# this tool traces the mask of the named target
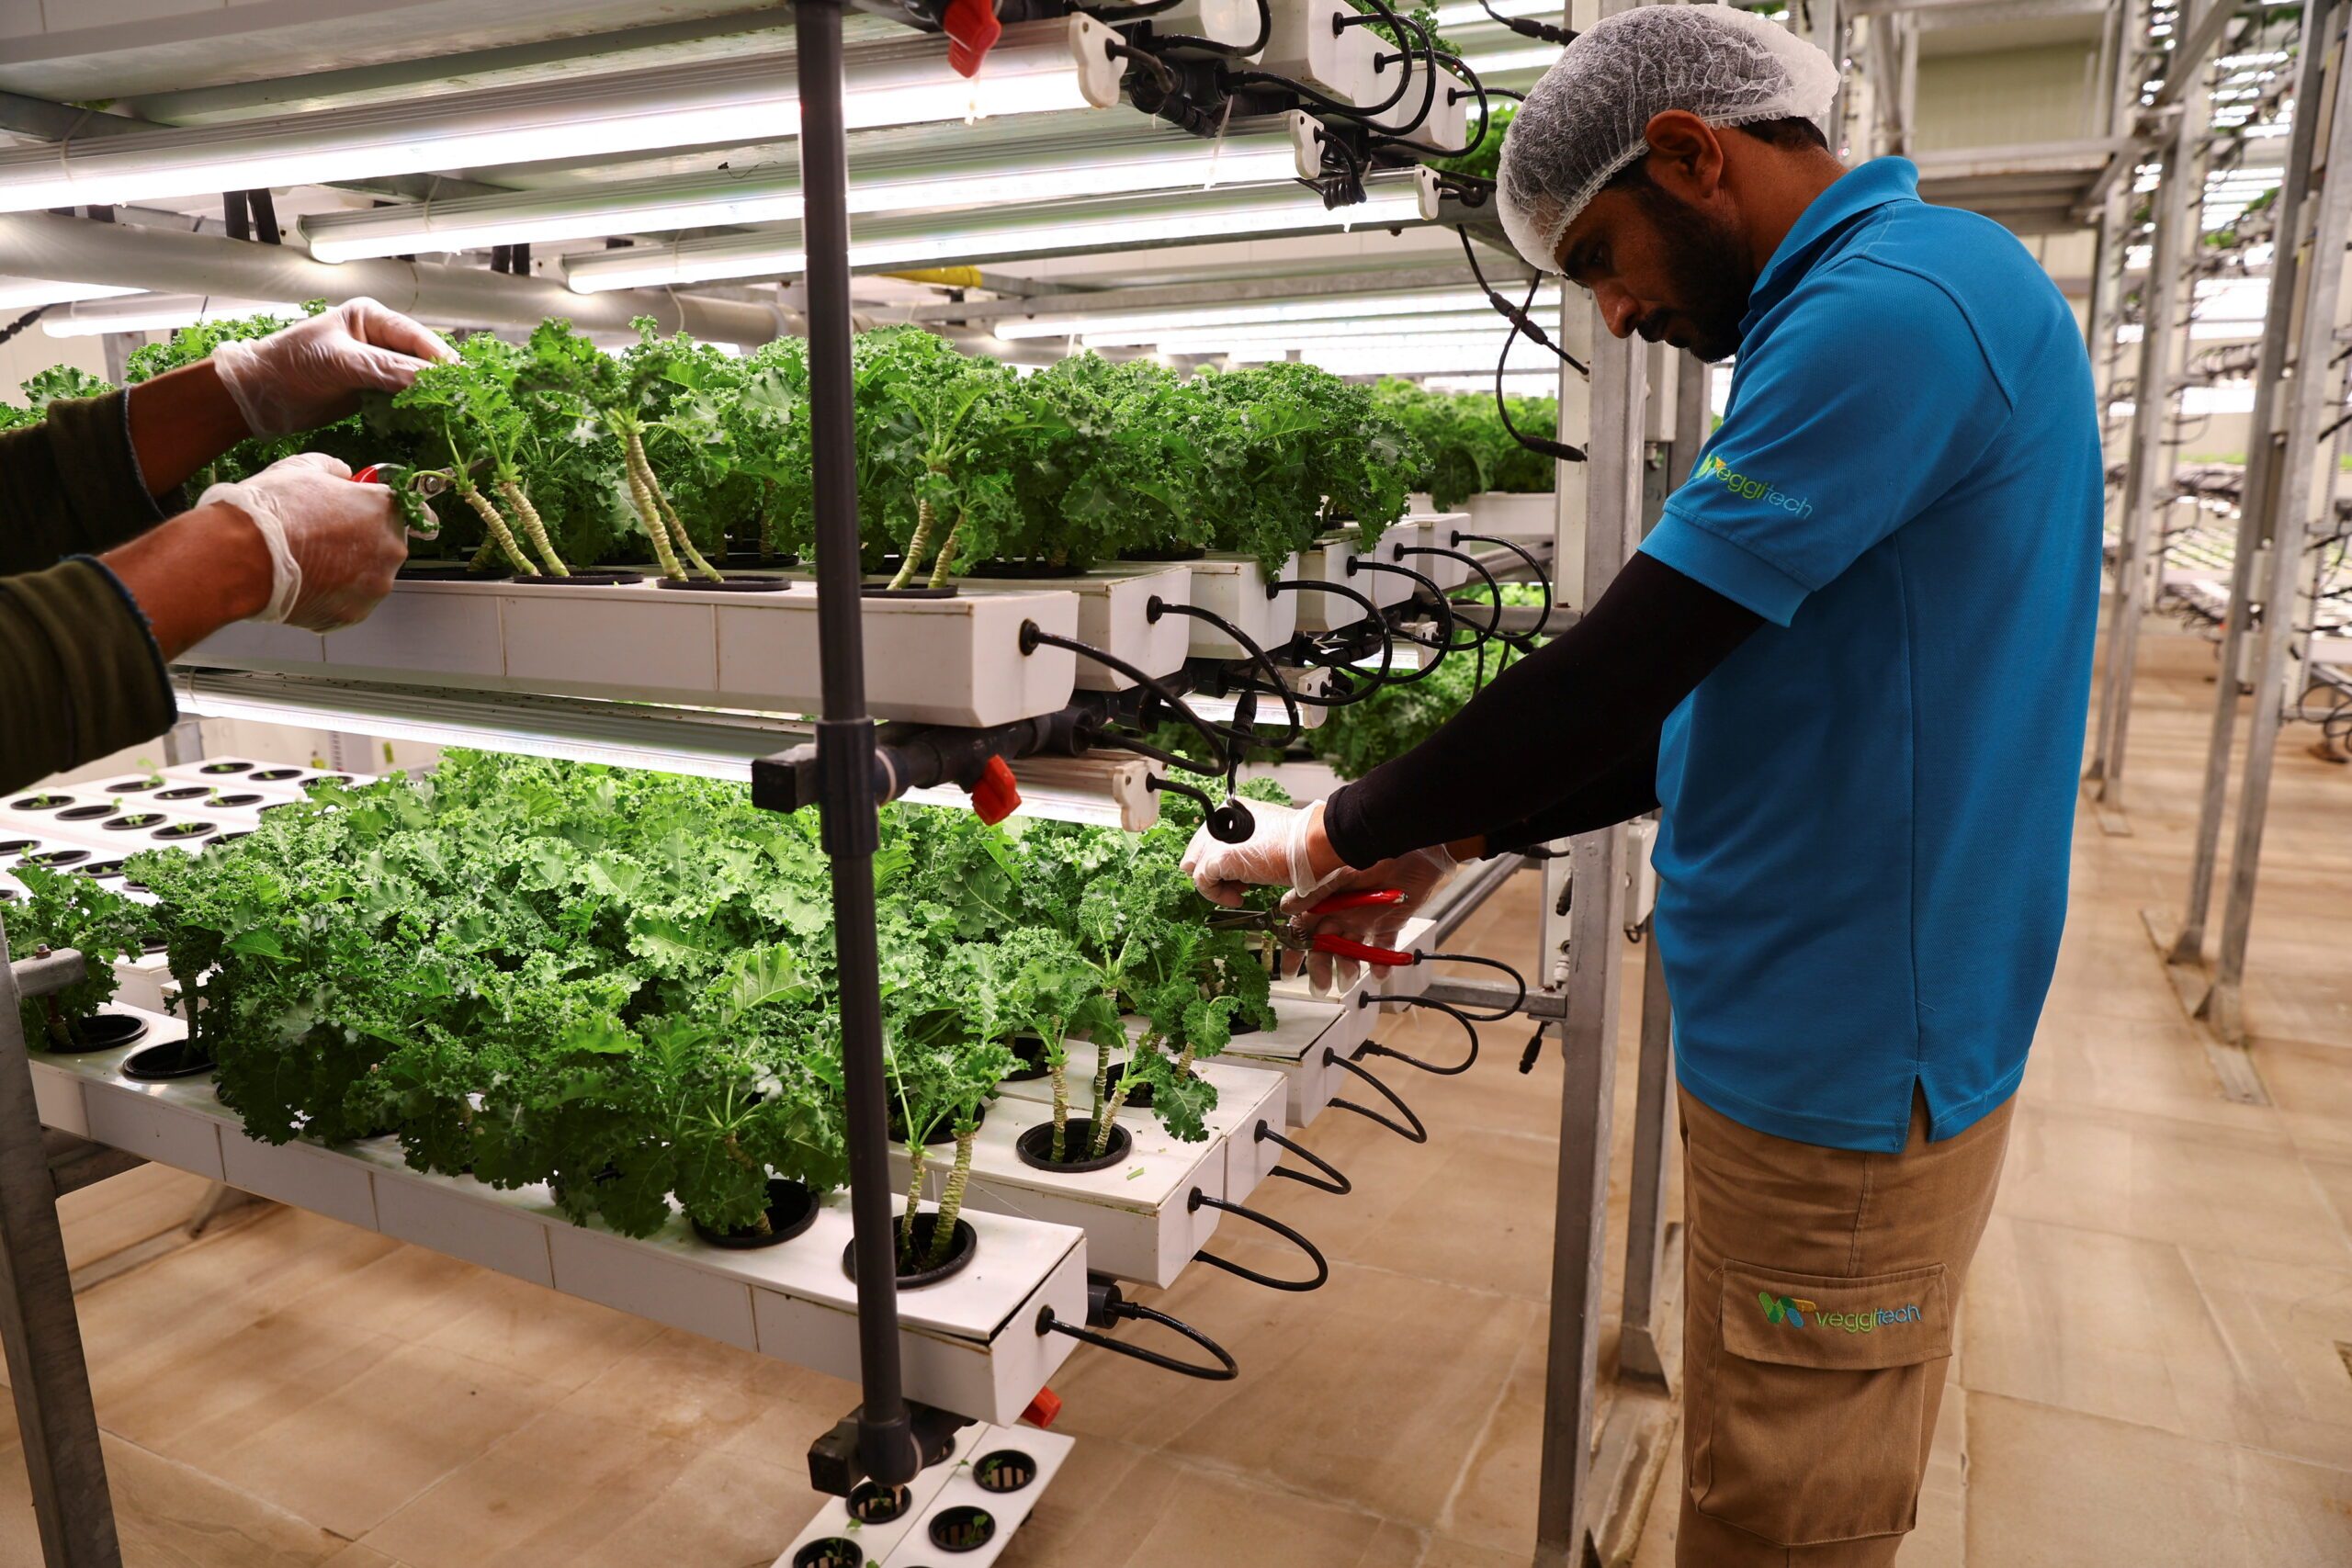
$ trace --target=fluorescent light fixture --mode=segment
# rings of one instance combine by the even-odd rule
[[[1520,72],[1546,70],[1560,58],[1561,49],[1545,43],[1529,47],[1502,50],[1468,58],[1463,63],[1483,81],[1486,77]]]
[[[1199,348],[1174,346],[1180,343],[1216,343],[1297,344],[1318,340],[1430,333],[1462,336],[1488,330],[1508,331],[1500,318],[1488,311],[1403,316],[1376,320],[1333,319],[1301,322],[1274,322],[1101,334],[1081,334],[1082,346],[1097,348],[1159,345],[1164,353],[1200,354]]]
[[[1163,332],[1206,331],[1254,323],[1398,317],[1422,313],[1469,312],[1490,309],[1485,296],[1474,289],[1463,288],[1396,293],[1334,294],[1210,306],[1117,313],[1110,312],[1002,318],[993,324],[994,334],[1007,340],[1045,337],[1077,337],[1091,341],[1107,341],[1113,334],[1143,333],[1131,341],[1148,342]],[[1535,310],[1557,308],[1559,297],[1556,287],[1538,292]]]
[[[1363,203],[1328,209],[1319,196],[1294,183],[1192,193],[1162,193],[888,220],[854,228],[848,251],[851,266],[868,270],[1009,261],[1067,253],[1137,248],[1237,238],[1420,223],[1418,200],[1409,185],[1385,179]],[[579,292],[797,275],[805,266],[800,231],[794,226],[769,231],[721,236],[565,259],[565,280]]]
[[[803,204],[797,167],[774,167],[580,186],[306,216],[299,225],[313,256],[327,263],[424,252],[453,252],[515,243],[546,243],[638,232],[798,220]],[[988,149],[987,155],[959,155],[952,135],[925,150],[875,160],[853,159],[848,209],[858,214],[1024,205],[1114,194],[1277,182],[1299,175],[1294,138],[1286,132],[1259,132],[1211,141],[1171,131],[1162,135],[1097,137],[1024,153]]]
[[[769,141],[799,133],[797,93],[790,59],[760,56],[621,73],[568,76],[520,87],[353,107],[279,118],[198,128],[141,131],[0,153],[0,212],[105,204],[559,159],[574,160],[694,145]],[[1007,28],[975,79],[954,73],[943,40],[915,34],[851,49],[845,73],[844,119],[851,130],[1112,106],[1125,63],[1107,51],[1116,35],[1089,17],[1073,17]]]
[[[170,331],[202,322],[266,314],[298,321],[304,314],[301,304],[188,295],[137,294],[130,298],[76,302],[62,311],[52,311],[40,319],[44,334],[57,338],[95,336],[113,333]]]
[[[0,310],[21,310],[89,299],[114,298],[140,293],[136,288],[96,284],[76,283],[20,276],[0,276]]]
[[[1565,8],[1557,0],[1493,0],[1491,12],[1475,0],[1469,3],[1442,6],[1436,9],[1434,21],[1436,29],[1444,32],[1479,24],[1491,23],[1495,16],[1510,18],[1535,17],[1556,24],[1562,17]]]

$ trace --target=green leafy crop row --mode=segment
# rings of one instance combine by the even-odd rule
[[[1408,380],[1387,378],[1377,384],[1373,394],[1379,406],[1408,434],[1422,457],[1413,488],[1427,491],[1440,511],[1453,511],[1468,496],[1484,491],[1550,492],[1556,487],[1555,460],[1523,447],[1504,427],[1491,395],[1484,393],[1446,394],[1429,391]],[[1555,399],[1509,398],[1511,423],[1523,431],[1549,436],[1556,426],[1557,406]]]
[[[672,1199],[706,1226],[759,1230],[771,1174],[828,1190],[844,1180],[842,1085],[829,878],[812,816],[761,812],[738,786],[594,766],[451,751],[424,780],[315,789],[310,804],[269,812],[253,835],[196,854],[148,852],[126,869],[157,896],[150,909],[76,876],[23,868],[30,897],[8,919],[14,943],[82,946],[93,976],[55,1010],[68,1021],[113,994],[107,961],[157,930],[184,995],[202,995],[190,1024],[218,1064],[217,1091],[257,1138],[337,1141],[396,1133],[412,1165],[510,1187],[548,1182],[566,1213],[641,1235],[665,1221]],[[1122,1012],[1141,1021],[1118,1086],[1096,1074],[1093,1122],[1098,1154],[1131,1089],[1151,1085],[1154,1111],[1177,1137],[1201,1139],[1215,1092],[1190,1070],[1240,1029],[1271,1025],[1267,971],[1250,937],[1207,928],[1209,909],[1178,863],[1190,827],[1173,819],[1140,835],[1045,821],[992,829],[962,811],[889,808],[876,865],[887,1053],[898,1128],[920,1168],[926,1138],[949,1134],[958,1145],[935,1236],[951,1238],[978,1119],[1026,1040],[1055,1076],[1057,1142],[1069,1132],[1068,1040],[1126,1043]],[[54,1015],[28,1003],[27,1027],[38,1043]]]
[[[911,326],[860,333],[853,363],[863,566],[941,581],[954,570],[1081,570],[1102,558],[1208,548],[1251,553],[1272,567],[1344,520],[1359,524],[1367,546],[1404,513],[1424,456],[1385,401],[1314,367],[1283,363],[1182,378],[1150,361],[1114,363],[1083,353],[1029,377]],[[460,342],[457,362],[427,368],[413,387],[309,436],[243,444],[198,479],[236,479],[297,449],[324,450],[356,466],[380,460],[453,472],[455,497],[443,504],[443,553],[530,577],[648,558],[667,577],[714,576],[728,553],[770,561],[813,549],[808,378],[804,340],[782,339],[740,357],[682,336],[661,337],[640,319],[638,342],[609,355],[562,321],[546,321],[520,344],[481,333]],[[131,381],[204,357],[221,340],[272,331],[283,322],[260,317],[189,328],[133,355]],[[60,368],[25,384],[30,408],[0,412],[0,426],[34,418],[50,399],[107,389],[81,373]]]

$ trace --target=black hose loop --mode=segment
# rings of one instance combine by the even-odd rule
[[[1465,543],[1487,544],[1510,550],[1525,564],[1542,594],[1543,606],[1538,627],[1547,625],[1555,604],[1551,577],[1532,554],[1517,542],[1500,536],[1469,534],[1456,530],[1449,537],[1455,547]],[[1538,633],[1498,634],[1522,652],[1532,651]],[[1500,605],[1498,597],[1497,625],[1500,619]]]
[[[1201,808],[1211,836],[1224,843],[1239,843],[1247,840],[1254,830],[1254,818],[1238,797],[1229,797],[1220,805],[1204,790],[1174,778],[1151,774],[1145,780],[1147,791],[1177,793],[1194,801]]]
[[[1368,620],[1375,626],[1384,623],[1379,607],[1368,594],[1346,585],[1316,579],[1283,579],[1270,585],[1277,591],[1295,592],[1318,591],[1337,594],[1353,601],[1363,610]],[[1381,665],[1377,673],[1370,677],[1376,684],[1387,682],[1393,662],[1393,644],[1384,635],[1381,646]],[[1300,694],[1298,700],[1326,706],[1345,705],[1361,698],[1361,694],[1332,700]],[[1353,571],[1356,562],[1351,557],[1349,570]]]
[[[1211,1382],[1233,1381],[1238,1375],[1238,1363],[1229,1352],[1201,1332],[1173,1317],[1137,1303],[1123,1302],[1114,1309],[1118,1317],[1156,1323],[1171,1330],[1210,1353],[1221,1365],[1212,1368],[1181,1361],[1159,1352],[1123,1343],[1089,1329],[1058,1320],[1050,1303],[1041,1308],[1037,1325],[1038,1335],[1057,1331],[1080,1341],[1181,1375]]]
[[[1281,679],[1280,672],[1266,651],[1224,616],[1200,606],[1159,601],[1155,595],[1153,601],[1163,612],[1182,615],[1208,623],[1245,650],[1247,659],[1264,673],[1269,683],[1268,691],[1283,696],[1289,730],[1280,741],[1263,741],[1238,726],[1224,729],[1239,746],[1270,745],[1278,749],[1285,748],[1302,736],[1305,729],[1296,694]]]
[[[1441,962],[1474,964],[1499,971],[1512,982],[1518,991],[1513,1002],[1491,1013],[1477,1012],[1457,1008],[1462,1016],[1481,1022],[1503,1021],[1520,1011],[1525,1003],[1529,988],[1525,976],[1514,966],[1502,961],[1479,954],[1417,952],[1418,958],[1424,963]]]
[[[1467,1071],[1479,1058],[1479,1035],[1471,1019],[1462,1010],[1444,1002],[1418,996],[1364,993],[1360,996],[1359,1006],[1392,1001],[1415,1006],[1433,1008],[1453,1018],[1464,1030],[1470,1043],[1467,1054],[1460,1063],[1451,1066],[1438,1066],[1389,1046],[1369,1040],[1358,1047],[1355,1056],[1376,1055],[1394,1059],[1436,1076],[1456,1076]]]
[[[1452,604],[1442,589],[1427,575],[1397,563],[1361,558],[1356,563],[1361,570],[1403,575],[1428,592],[1434,604],[1442,629],[1435,639],[1425,638],[1399,630],[1392,635],[1439,655],[1412,674],[1390,674],[1387,684],[1407,685],[1427,679],[1442,662],[1446,653],[1458,650],[1452,641],[1454,620]],[[1408,547],[1398,546],[1396,549],[1400,555]]]
[[[1339,1055],[1335,1050],[1328,1046],[1324,1050],[1324,1064],[1336,1066],[1353,1075],[1367,1083],[1404,1117],[1407,1124],[1402,1124],[1383,1113],[1353,1101],[1334,1097],[1329,1103],[1331,1107],[1357,1112],[1415,1144],[1426,1144],[1429,1140],[1428,1131],[1418,1116],[1391,1089],[1362,1066]]]
[[[1204,1205],[1244,1218],[1279,1234],[1297,1247],[1310,1258],[1316,1270],[1312,1279],[1302,1280],[1279,1280],[1202,1250],[1194,1255],[1197,1260],[1271,1289],[1301,1293],[1320,1288],[1329,1278],[1329,1261],[1314,1244],[1295,1228],[1247,1206],[1209,1196],[1195,1186],[1188,1202],[1188,1211],[1195,1212]]]
[[[1274,1167],[1268,1175],[1287,1178],[1335,1195],[1347,1195],[1352,1191],[1352,1180],[1326,1159],[1283,1134],[1274,1131],[1262,1117],[1256,1124],[1254,1141],[1271,1142],[1307,1161],[1323,1174],[1319,1176],[1301,1172],[1283,1166]]]
[[[1193,711],[1185,702],[1161,681],[1147,674],[1137,666],[1106,650],[1044,631],[1032,621],[1024,621],[1020,631],[1020,646],[1024,656],[1041,646],[1057,647],[1100,662],[1128,679],[1178,715],[1207,740],[1216,755],[1215,765],[1207,767],[1141,743],[1129,744],[1119,737],[1106,736],[1102,739],[1145,754],[1165,764],[1219,777],[1231,771],[1235,757],[1218,741],[1223,732]]]
[[[1483,580],[1493,595],[1493,614],[1484,626],[1459,612],[1464,607],[1449,599],[1447,603],[1453,608],[1455,622],[1468,626],[1474,635],[1471,642],[1452,648],[1451,651],[1470,652],[1476,650],[1498,635],[1501,615],[1501,598],[1498,582],[1482,563],[1465,552],[1443,547],[1415,546],[1398,547],[1398,556],[1414,555],[1440,556],[1461,561]]]

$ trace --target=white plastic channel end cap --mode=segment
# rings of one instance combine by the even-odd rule
[[[1089,17],[1076,14],[1069,18],[1070,45],[1078,69],[1078,83],[1081,96],[1096,108],[1114,108],[1121,100],[1121,85],[1125,71],[1125,58],[1112,51],[1112,45],[1124,42],[1111,28]]]
[[[1322,146],[1324,132],[1320,122],[1313,116],[1298,109],[1284,112],[1283,119],[1291,138],[1297,177],[1302,180],[1317,179],[1322,173]]]
[[[1424,221],[1434,222],[1440,219],[1442,201],[1442,191],[1440,171],[1422,164],[1415,168],[1415,186],[1419,216]]]

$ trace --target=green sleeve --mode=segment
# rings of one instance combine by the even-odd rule
[[[177,494],[158,501],[141,477],[129,434],[128,392],[119,391],[93,399],[55,400],[40,423],[0,433],[0,572],[37,571],[75,553],[100,553],[143,533],[185,504]]]
[[[0,791],[10,791],[164,733],[177,716],[165,667],[143,617],[114,575],[93,558],[74,558],[41,570],[0,579]]]

